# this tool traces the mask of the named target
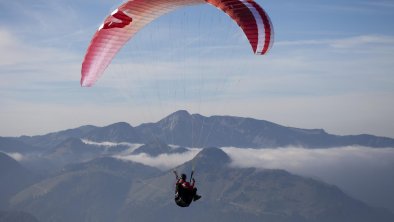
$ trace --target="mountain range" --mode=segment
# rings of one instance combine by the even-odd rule
[[[268,121],[249,118],[226,116],[215,116],[207,117],[197,114],[189,114],[187,111],[181,110],[170,115],[155,123],[147,123],[134,127],[124,122],[112,124],[104,127],[90,126],[84,126],[73,129],[51,133],[39,136],[24,136],[13,138],[0,138],[0,150],[2,150],[2,143],[1,139],[12,139],[14,143],[19,142],[43,149],[49,149],[69,138],[77,138],[91,140],[97,142],[123,142],[144,144],[159,141],[170,144],[188,147],[207,147],[211,146],[218,147],[261,148],[270,148],[294,146],[309,148],[326,148],[355,145],[371,147],[394,147],[394,139],[390,138],[370,135],[366,134],[341,136],[330,134],[321,129],[304,129],[282,126]]]
[[[190,172],[193,167],[193,162],[198,162],[198,170],[195,175],[198,191],[203,197],[188,208],[178,208],[174,202],[174,189],[175,177],[171,171],[161,171],[155,168],[132,162],[108,157],[99,158],[86,162],[69,165],[56,174],[23,189],[11,198],[9,209],[14,211],[18,210],[32,215],[42,222],[56,221],[61,222],[70,221],[81,222],[94,221],[98,222],[105,221],[184,221],[186,217],[188,221],[219,221],[234,222],[242,220],[247,221],[263,221],[278,222],[286,221],[317,222],[334,221],[339,222],[356,221],[360,222],[375,221],[385,222],[393,221],[394,215],[387,210],[371,207],[347,195],[336,187],[320,181],[291,174],[283,170],[247,168],[234,168],[229,165],[231,159],[221,150],[214,147],[203,149],[194,159],[174,168],[180,172]]]
[[[205,117],[198,114],[192,115],[185,111],[178,111],[155,123],[148,123],[133,127],[126,123],[116,123],[105,127],[87,126],[36,136],[0,137],[0,221],[15,222],[26,222],[73,221],[78,222],[125,221],[235,221],[266,221],[273,222],[298,221],[302,222],[349,221],[367,222],[372,221],[384,222],[394,221],[394,214],[388,210],[371,206],[348,195],[337,187],[315,179],[300,176],[278,169],[237,168],[231,165],[231,158],[218,147],[257,148],[271,148],[291,146],[300,146],[308,148],[327,148],[351,145],[367,146],[373,148],[394,147],[394,139],[368,135],[341,136],[328,134],[323,129],[301,129],[283,126],[266,121],[240,117],[222,116]],[[171,170],[190,173],[197,163],[198,167],[195,175],[198,191],[203,197],[188,208],[178,208],[173,201],[175,178]],[[204,147],[193,159],[169,170],[149,166],[119,157],[130,155],[137,156],[144,155],[152,157],[189,152],[191,147]],[[16,153],[21,155],[19,162],[7,156]]]

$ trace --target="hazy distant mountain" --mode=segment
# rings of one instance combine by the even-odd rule
[[[138,143],[142,141],[143,141],[139,132],[133,127],[127,123],[121,122],[119,123],[111,124],[111,125],[99,128],[94,129],[83,135],[80,135],[81,138],[85,138],[93,141],[100,142],[106,141],[115,142],[123,142]]]
[[[40,147],[46,149],[51,149],[68,138],[77,138],[86,139],[97,142],[119,142],[140,143],[144,144],[159,140],[163,141],[167,144],[171,144],[188,147],[208,147],[210,146],[221,147],[229,146],[234,147],[263,148],[267,147],[272,148],[279,147],[294,146],[314,148],[324,148],[355,145],[374,147],[394,147],[394,139],[363,134],[362,135],[340,136],[329,134],[322,129],[304,129],[282,126],[268,121],[249,118],[226,116],[215,116],[207,117],[197,114],[192,115],[185,111],[178,111],[155,123],[148,123],[133,127],[126,123],[122,122],[103,127],[85,126],[40,136],[34,136],[30,137],[24,136],[16,139],[32,146]],[[3,142],[0,137],[0,148],[4,147]]]
[[[158,139],[165,141],[169,144],[175,144],[185,146],[192,146],[193,136],[197,133],[192,134],[193,129],[201,129],[201,127],[193,126],[193,120],[188,112],[184,111],[178,111],[155,123],[151,123],[143,124],[135,128],[140,131],[143,136],[151,140]]]
[[[35,136],[22,136],[17,139],[21,140],[21,141],[34,146],[39,147],[46,149],[52,148],[65,140],[69,138],[78,138],[99,127],[89,126],[82,126],[74,129],[70,129],[62,131],[51,133],[45,135]]]
[[[0,137],[0,152],[13,153],[17,152],[20,153],[26,153],[33,152],[37,151],[38,148],[20,141],[16,138],[12,138]]]
[[[60,166],[72,163],[76,163],[91,160],[101,155],[102,149],[95,146],[83,143],[80,139],[76,138],[68,138],[53,148],[44,153],[43,156]]]
[[[9,198],[11,197],[24,188],[35,182],[38,178],[29,171],[23,167],[16,161],[12,158],[5,154],[0,151],[0,209],[7,209],[8,205]]]
[[[225,146],[259,148],[268,147],[283,147],[290,146],[311,147],[315,148],[324,147],[333,147],[353,145],[357,145],[375,147],[394,147],[394,139],[369,135],[343,136],[330,135],[321,129],[302,129],[282,126],[271,122],[249,118],[226,116],[215,116],[207,117],[197,114],[192,115],[185,111],[178,111],[155,123],[143,124],[135,128],[146,138],[154,137],[164,141],[170,144],[193,147],[206,147],[210,146],[223,147]]]
[[[183,153],[188,151],[186,148],[182,147],[172,147],[162,142],[162,141],[157,140],[144,145],[143,145],[132,152],[132,154],[136,154],[145,153],[150,155],[151,156],[157,156],[161,154],[168,154],[179,153]]]

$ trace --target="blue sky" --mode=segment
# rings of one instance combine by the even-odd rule
[[[86,124],[103,125],[124,120],[134,126],[144,122],[155,121],[179,109],[185,109],[192,113],[245,116],[272,121],[283,125],[304,128],[324,128],[330,133],[343,135],[366,133],[394,137],[394,0],[311,1],[257,0],[270,16],[275,29],[275,44],[267,56],[254,56],[242,32],[227,16],[211,6],[196,6],[182,9],[159,18],[140,32],[126,45],[93,88],[83,88],[79,86],[81,62],[91,38],[105,17],[123,1],[116,0],[37,0],[33,2],[25,0],[0,1],[0,136],[36,135]]]

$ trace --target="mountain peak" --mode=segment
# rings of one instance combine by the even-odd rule
[[[186,120],[190,118],[191,118],[191,114],[188,111],[184,110],[179,110],[169,115],[162,120],[168,120],[172,121],[179,120]]]
[[[206,168],[207,168],[224,166],[230,163],[231,161],[230,157],[223,151],[221,149],[214,147],[208,147],[210,148],[205,148],[197,154],[195,158],[192,161],[198,164],[199,168],[200,166]]]
[[[106,126],[112,128],[124,129],[133,128],[129,123],[123,122],[119,122]]]
[[[180,110],[175,112],[160,120],[158,123],[161,127],[170,131],[171,132],[175,130],[178,130],[184,132],[188,132],[191,130],[192,124],[192,117],[190,113],[185,110]]]
[[[175,112],[170,115],[177,116],[190,116],[191,114],[186,110],[179,110]]]
[[[140,142],[141,140],[139,132],[137,132],[135,128],[129,124],[125,122],[119,122],[103,127],[99,128],[87,134],[82,138],[87,139],[97,142],[108,142],[106,141],[115,142],[132,142],[130,143]]]
[[[214,147],[207,147],[209,148],[205,148],[198,153],[193,159],[173,169],[179,172],[186,173],[191,172],[195,170],[199,172],[215,172],[219,170],[221,170],[225,168],[230,164],[231,160],[230,158],[225,152],[218,148]]]

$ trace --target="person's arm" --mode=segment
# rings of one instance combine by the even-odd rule
[[[190,188],[194,188],[195,184],[195,179],[193,177],[192,182],[190,186],[192,187]]]
[[[179,180],[179,175],[178,177],[177,171],[174,170],[173,173],[175,174],[176,178],[176,180]]]

